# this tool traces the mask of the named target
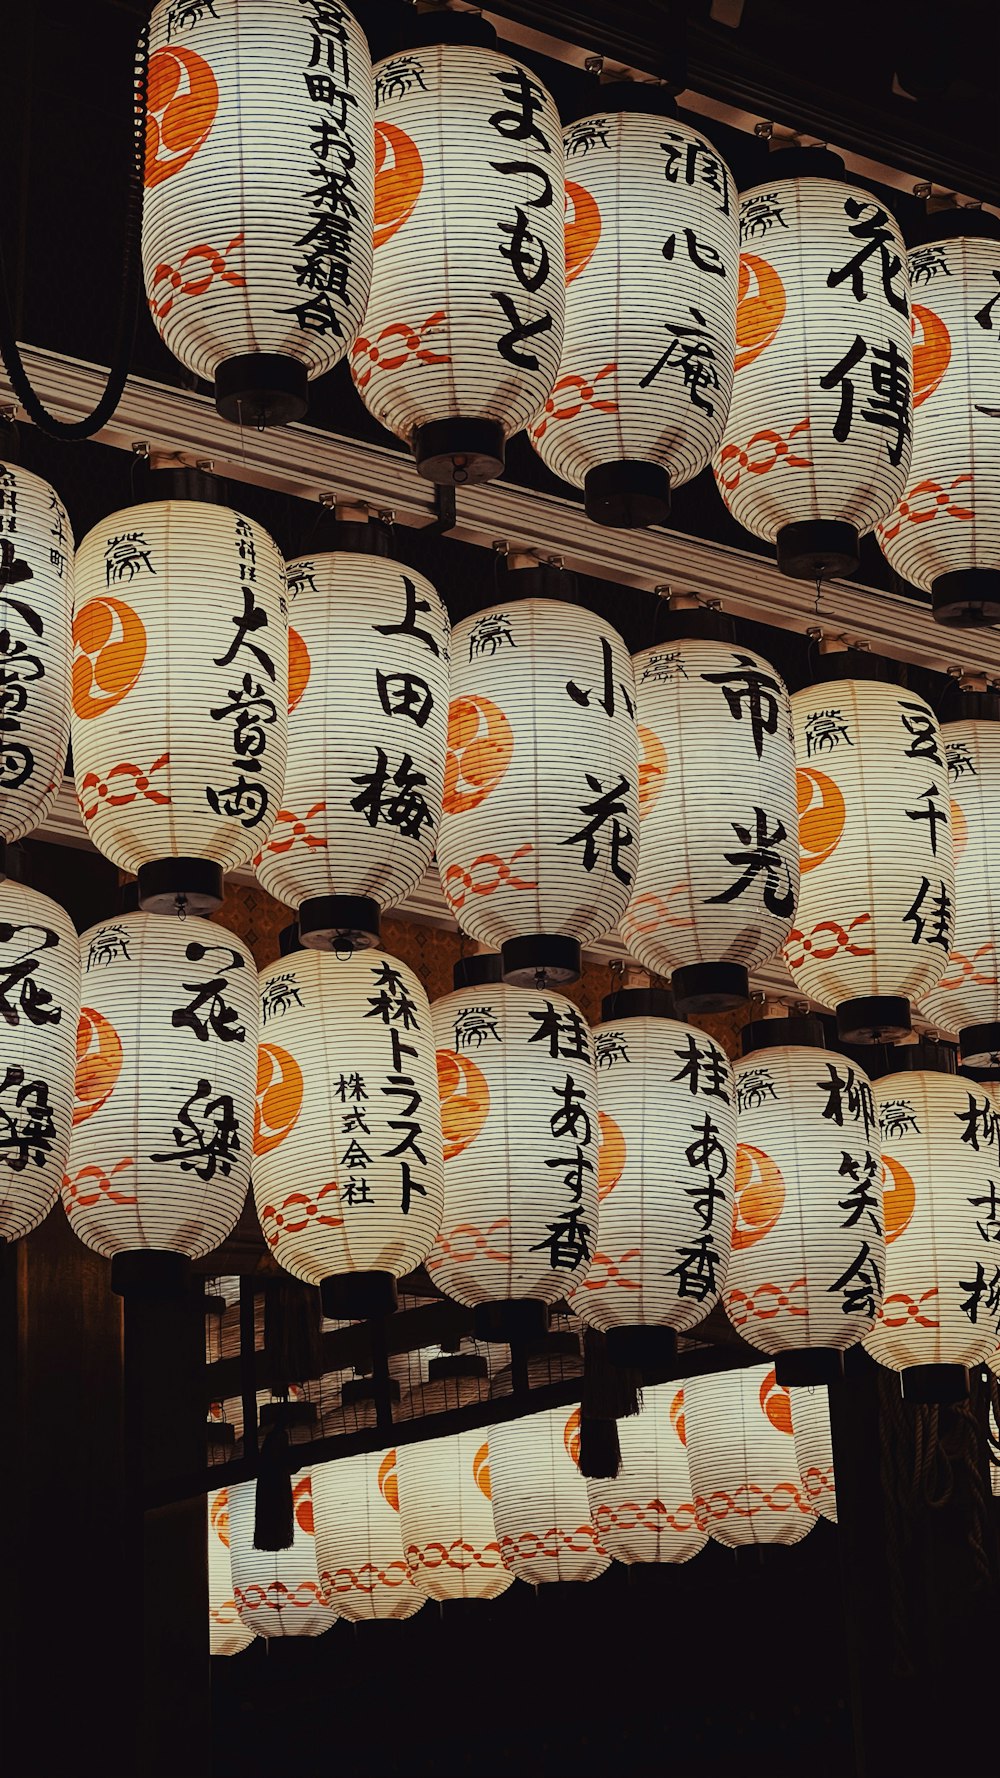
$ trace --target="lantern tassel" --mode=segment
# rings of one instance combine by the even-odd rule
[[[584,1336],[584,1375],[581,1401],[583,1416],[598,1421],[633,1417],[641,1411],[641,1373],[611,1364],[608,1359],[606,1337],[596,1330],[587,1329]]]
[[[280,1417],[267,1434],[261,1449],[255,1495],[255,1513],[253,1546],[256,1550],[272,1552],[290,1549],[294,1536],[294,1516],[292,1482],[289,1464],[290,1448],[287,1427]]]
[[[616,1421],[612,1419],[598,1419],[581,1416],[580,1428],[579,1469],[582,1476],[594,1479],[616,1479],[621,1467],[621,1453]]]

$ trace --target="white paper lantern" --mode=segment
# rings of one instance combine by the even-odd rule
[[[704,470],[721,443],[732,386],[739,265],[738,198],[730,171],[709,141],[675,117],[655,114],[666,89],[624,82],[602,95],[605,107],[566,129],[566,327],[558,378],[529,434],[544,463],[564,480],[584,488],[587,516],[608,526],[662,523],[669,514],[671,490]]]
[[[965,1367],[984,1362],[996,1348],[1000,1332],[1000,1095],[995,1087],[924,1067],[886,1076],[875,1083],[882,1135],[887,1246],[884,1302],[881,1317],[863,1342],[870,1355],[887,1368],[902,1372],[904,1396],[915,1401],[957,1399],[966,1393]]]
[[[301,1635],[320,1636],[335,1622],[339,1612],[319,1580],[311,1492],[311,1473],[306,1469],[293,1478],[293,1543],[289,1549],[273,1552],[253,1548],[256,1495],[255,1481],[229,1485],[229,1502],[231,1567],[235,1600],[242,1624],[264,1638]]]
[[[729,1547],[766,1543],[795,1544],[813,1528],[817,1517],[801,1479],[796,1457],[789,1392],[776,1382],[774,1368],[762,1366],[688,1378],[684,1393],[689,1465],[696,1512],[712,1538]]]
[[[515,1578],[502,1561],[494,1524],[489,1446],[485,1430],[479,1429],[400,1446],[397,1455],[401,1528],[406,1558],[418,1589],[435,1599],[492,1599],[504,1592]]]
[[[271,538],[254,522],[223,506],[187,500],[163,500],[115,512],[85,536],[78,551],[73,633],[73,751],[78,801],[92,841],[118,868],[138,874],[142,906],[168,912],[180,902],[190,912],[209,912],[222,902],[221,873],[250,860],[265,842],[280,808],[287,735],[288,657],[284,564]]]
[[[938,720],[924,700],[913,693],[875,680],[839,679],[811,686],[792,696],[800,825],[801,883],[796,923],[785,944],[785,959],[799,991],[836,1011],[842,1041],[891,1041],[909,1031],[911,1002],[924,998],[945,971],[954,933],[955,882],[947,768]]]
[[[73,537],[64,505],[51,485],[15,464],[0,462],[0,868],[2,872],[4,843],[20,839],[46,818],[62,785],[69,736],[70,712],[70,632],[73,592]]]
[[[116,1259],[111,1281],[162,1266],[168,1271],[178,1254],[197,1259],[222,1243],[239,1219],[249,1184],[257,1045],[257,977],[251,953],[239,937],[218,925],[197,919],[179,920],[135,912],[90,928],[82,937],[82,1005],[77,1042],[76,1101],[68,1172],[62,1198],[73,1230],[90,1248]]]
[[[582,1284],[572,1286],[571,1305],[585,1322],[609,1335],[609,1355],[640,1366],[674,1347],[674,1336],[704,1319],[718,1301],[729,1266],[736,1157],[736,1094],[732,1068],[723,1048],[707,1033],[662,1015],[670,997],[646,989],[625,990],[604,1001],[601,1023],[594,1028],[601,1141],[599,1164],[599,1230],[593,1262]]]
[[[752,650],[715,640],[684,639],[642,652],[635,659],[640,743],[640,856],[632,896],[620,929],[630,951],[647,970],[672,977],[675,1001],[681,1014],[730,1008],[748,996],[747,973],[777,954],[791,927],[798,893],[798,827],[789,697],[780,676]]]
[[[724,442],[714,461],[717,484],[730,513],[752,534],[776,544],[779,569],[809,580],[851,574],[858,565],[859,539],[892,511],[907,483],[911,447],[912,377],[909,287],[902,236],[892,214],[865,188],[846,183],[836,157],[824,154],[817,164],[823,176],[774,177],[743,195],[740,202],[741,262],[734,385]]]
[[[430,22],[431,33],[460,40],[433,42],[375,65],[375,250],[371,294],[362,334],[352,348],[352,372],[361,397],[377,420],[412,445],[420,474],[440,482],[481,481],[501,473],[506,440],[529,423],[550,392],[558,371],[565,308],[564,161],[559,119],[553,100],[532,71],[492,46],[496,37],[483,20],[441,13]]]
[[[443,1201],[443,1161],[430,1010],[423,987],[408,966],[380,951],[347,953],[298,951],[262,972],[260,1044],[253,1178],[256,1206],[266,1242],[277,1262],[299,1279],[322,1286],[325,1313],[356,1318],[394,1307],[395,1281],[425,1260],[440,1229]]]
[[[448,616],[437,594],[425,577],[381,556],[344,549],[294,561],[289,567],[289,745],[282,804],[267,845],[254,864],[264,890],[297,910],[302,942],[323,947],[344,932],[378,934],[378,910],[398,906],[417,885],[433,858],[443,790],[448,714]]]
[[[365,35],[346,6],[313,0],[213,0],[186,6],[159,0],[150,22],[142,251],[146,291],[154,322],[169,349],[195,376],[216,381],[217,405],[225,416],[248,426],[280,423],[305,413],[307,381],[332,368],[349,347],[363,320],[371,277],[374,188],[373,97],[370,57]]]
[[[615,1480],[587,1480],[587,1491],[596,1534],[609,1554],[621,1563],[686,1562],[699,1553],[707,1541],[707,1532],[695,1509],[687,1456],[683,1390],[672,1383],[645,1389],[640,1414],[617,1422],[622,1467]]]
[[[878,539],[889,564],[903,579],[931,594],[936,620],[955,627],[997,622],[1000,617],[1000,472],[995,433],[1000,401],[1000,223],[990,214],[965,210],[941,213],[957,235],[909,252],[914,340],[913,450],[906,487],[893,511],[877,529]],[[982,229],[994,238],[974,238]]]
[[[458,624],[453,635],[452,692],[443,811],[437,854],[444,895],[462,930],[485,945],[504,948],[504,976],[528,984],[541,966],[552,983],[579,975],[579,948],[610,932],[624,912],[633,888],[639,853],[639,754],[632,664],[621,638],[603,619],[572,603],[523,596],[553,572],[521,569],[508,576],[514,596]]]
[[[586,1483],[579,1470],[580,1409],[562,1407],[504,1422],[489,1429],[489,1442],[495,1524],[502,1558],[512,1573],[532,1584],[594,1580],[607,1568],[611,1557],[602,1545],[592,1519]]]
[[[254,1631],[246,1626],[240,1618],[234,1593],[231,1568],[228,1489],[223,1488],[210,1492],[207,1498],[207,1521],[210,1653],[217,1656],[230,1656],[240,1653],[253,1639]]]
[[[803,1488],[811,1504],[819,1514],[834,1523],[838,1521],[828,1389],[820,1387],[797,1387],[789,1390],[796,1455]]]
[[[359,1454],[314,1467],[311,1477],[319,1580],[341,1616],[356,1621],[409,1618],[424,1602],[425,1594],[417,1589],[403,1551],[399,1512],[399,1488],[395,1450]]]
[[[0,1241],[8,1243],[20,1238],[41,1222],[57,1200],[68,1161],[73,1114],[77,1027],[80,1013],[80,948],[74,926],[60,905],[19,882],[0,876],[0,1199]]]

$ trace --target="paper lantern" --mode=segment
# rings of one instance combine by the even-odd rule
[[[60,905],[19,882],[0,876],[0,1209],[0,1243],[15,1241],[40,1223],[56,1202],[68,1161],[73,1114],[77,1024],[80,1010],[80,949],[74,926]]]
[[[403,1551],[399,1512],[399,1488],[395,1450],[359,1454],[315,1467],[312,1472],[312,1492],[315,1521],[316,1551],[320,1582],[341,1616],[356,1621],[409,1618],[424,1602],[425,1594],[417,1589]]]
[[[640,653],[635,659],[640,743],[640,854],[631,899],[620,929],[631,954],[651,972],[671,976],[675,1002],[681,1015],[732,1008],[748,996],[748,974],[778,952],[792,925],[798,892],[798,826],[789,700],[783,682],[766,661],[749,649],[694,635]],[[682,614],[683,626],[705,627],[705,613]]]
[[[294,561],[289,567],[289,744],[282,804],[266,847],[255,861],[257,878],[268,893],[296,909],[303,944],[324,948],[336,942],[377,939],[379,910],[399,905],[416,886],[433,859],[443,789],[448,715],[448,617],[434,589],[425,578],[380,554],[342,549]],[[372,545],[385,544],[378,527],[340,524],[338,530],[363,533]]]
[[[437,1600],[495,1598],[508,1588],[514,1577],[502,1561],[494,1525],[489,1445],[485,1430],[477,1429],[400,1446],[397,1455],[400,1523],[406,1558],[418,1589]]]
[[[287,734],[288,654],[284,565],[273,541],[256,523],[225,507],[193,500],[162,500],[118,511],[89,532],[79,548],[73,627],[73,749],[77,796],[90,838],[121,869],[138,875],[140,904],[150,911],[210,912],[222,903],[222,873],[250,860],[265,842],[280,808]]]
[[[732,1548],[755,1544],[795,1544],[813,1528],[817,1517],[801,1479],[795,1451],[789,1392],[776,1381],[774,1368],[760,1366],[688,1378],[683,1391],[689,1465],[696,1513],[714,1540]]]
[[[594,1034],[601,1143],[598,1174],[599,1226],[593,1261],[583,1283],[572,1286],[571,1305],[587,1324],[607,1333],[610,1357],[636,1366],[670,1357],[677,1335],[704,1319],[718,1301],[729,1263],[736,1156],[736,1095],[732,1068],[723,1048],[708,1034],[669,1017],[670,996],[654,990],[626,989],[605,999]]]
[[[945,971],[954,933],[955,885],[947,767],[938,721],[926,701],[911,692],[869,679],[832,679],[797,692],[792,699],[800,822],[801,883],[796,922],[785,944],[785,960],[799,991],[836,1012],[840,1039],[851,1042],[892,1041],[910,1030],[910,1001],[923,999]]]
[[[575,979],[580,970],[580,948],[611,931],[624,912],[634,883],[639,851],[639,754],[632,664],[621,638],[603,619],[571,602],[525,596],[540,588],[575,584],[572,577],[556,571],[524,568],[507,575],[511,596],[457,625],[453,639],[452,689],[443,811],[437,854],[443,892],[462,930],[483,944],[502,949],[505,978],[530,986],[542,970],[550,983]]]
[[[411,445],[420,474],[439,482],[483,481],[501,473],[506,440],[528,423],[546,400],[558,372],[564,318],[564,162],[559,119],[553,100],[532,71],[496,48],[495,34],[482,18],[440,11],[414,24],[414,48],[375,66],[375,250],[371,294],[362,334],[352,347],[352,373],[361,397],[376,419]]]
[[[882,1303],[885,1255],[878,1119],[871,1081],[862,1069],[839,1053],[824,1050],[822,1026],[815,1018],[767,1018],[743,1028],[743,1058],[736,1064],[736,1097],[739,1107],[732,1252],[723,1299],[731,1323],[748,1343],[776,1358],[777,1377],[782,1384],[821,1383],[842,1374],[842,1353],[871,1329]]]
[[[749,532],[776,545],[778,568],[794,577],[815,580],[851,574],[857,569],[860,538],[891,513],[907,484],[911,445],[913,351],[904,242],[893,216],[869,191],[845,180],[838,156],[811,149],[785,168],[804,167],[804,176],[787,177],[779,165],[770,179],[744,194],[740,204],[741,261],[734,386],[723,443],[715,458],[716,483],[731,514]]]
[[[235,934],[201,919],[181,920],[134,912],[90,928],[81,938],[83,1002],[77,1040],[76,1102],[68,1173],[62,1197],[72,1228],[85,1244],[113,1260],[112,1288],[181,1279],[186,1269],[182,1256],[199,1259],[225,1240],[239,1218],[249,1184],[258,1013],[256,972],[250,951]]]
[[[504,1422],[489,1429],[489,1443],[495,1525],[503,1562],[516,1575],[532,1584],[594,1580],[608,1567],[611,1558],[602,1545],[592,1519],[586,1483],[579,1470],[580,1409],[562,1407]]]
[[[804,1491],[814,1509],[833,1523],[837,1523],[837,1506],[828,1390],[821,1387],[797,1387],[789,1390],[796,1456]]]
[[[395,1281],[426,1259],[440,1227],[443,1201],[443,1161],[430,1010],[423,988],[407,965],[379,950],[344,953],[300,951],[262,971],[260,1044],[253,1177],[255,1200],[265,1240],[276,1261],[295,1276],[322,1288],[324,1313],[355,1319],[395,1307]]]
[[[913,451],[906,485],[892,513],[877,527],[878,540],[890,565],[904,580],[930,594],[936,621],[958,628],[1000,621],[1000,477],[995,432],[1000,403],[1000,221],[988,212],[963,209],[942,212],[928,222],[950,236],[913,249],[909,255],[914,344]]]
[[[687,1456],[683,1390],[672,1383],[644,1389],[641,1414],[617,1422],[621,1454],[621,1471],[615,1480],[588,1480],[586,1485],[595,1531],[602,1545],[613,1558],[624,1563],[687,1562],[706,1544],[707,1534],[695,1510]]]
[[[881,1123],[887,1244],[884,1301],[881,1317],[864,1341],[867,1351],[883,1366],[901,1372],[904,1397],[916,1401],[960,1400],[967,1392],[966,1367],[986,1361],[1000,1340],[1000,1095],[995,1087],[929,1068],[917,1068],[879,1078],[874,1089]]]
[[[552,472],[584,490],[587,516],[605,525],[643,525],[667,520],[671,490],[704,470],[721,442],[732,386],[739,265],[738,199],[730,171],[709,141],[672,115],[666,88],[623,82],[604,90],[601,111],[572,124],[563,135],[566,161],[566,325],[558,378],[529,436]]]
[[[253,1547],[256,1493],[255,1481],[229,1485],[229,1501],[231,1566],[234,1594],[241,1623],[263,1638],[322,1635],[336,1620],[339,1611],[322,1586],[318,1575],[310,1471],[306,1470],[293,1477],[293,1543],[287,1550],[263,1551]]]
[[[23,837],[47,817],[61,788],[69,739],[70,633],[73,592],[73,537],[64,505],[51,485],[17,465],[0,461],[0,875],[5,844]]]
[[[240,1653],[253,1639],[254,1631],[243,1623],[239,1615],[233,1587],[230,1556],[229,1509],[228,1489],[222,1488],[211,1492],[207,1497],[207,1521],[210,1649],[211,1655],[230,1656]]]
[[[307,409],[307,382],[336,365],[361,327],[371,279],[374,189],[373,98],[371,64],[365,35],[346,6],[314,0],[205,0],[187,6],[160,0],[150,20],[142,249],[146,292],[153,320],[169,350],[197,377],[215,381],[217,406],[224,417],[254,428],[300,418]]]

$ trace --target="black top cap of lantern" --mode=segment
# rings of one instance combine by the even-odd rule
[[[459,958],[453,966],[453,990],[457,991],[467,988],[498,984],[503,982],[501,958],[499,952],[485,952]]]
[[[527,567],[508,568],[502,577],[498,593],[507,602],[517,599],[541,598],[579,604],[579,586],[576,574],[560,566],[549,563],[540,563]]]
[[[807,1013],[751,1020],[743,1028],[741,1034],[741,1053],[745,1057],[753,1052],[770,1048],[794,1045],[822,1049],[826,1047],[824,1024],[818,1016]]]
[[[177,465],[157,468],[146,467],[139,480],[139,490],[150,500],[176,500],[193,501],[225,506],[229,504],[228,486],[224,480],[210,471],[196,466]]]
[[[441,8],[417,14],[403,26],[399,48],[407,49],[445,44],[495,48],[497,44],[497,31],[481,14],[473,12],[458,12]]]
[[[818,655],[814,669],[810,672],[809,684],[821,684],[828,681],[859,680],[895,684],[899,683],[896,665],[883,657],[864,650],[849,648]]]
[[[669,608],[657,612],[655,620],[656,647],[662,642],[699,641],[715,641],[734,647],[736,640],[735,619],[719,607],[700,606],[694,607]]]
[[[772,149],[767,158],[766,180],[817,177],[843,181],[849,178],[843,159],[833,151],[823,146],[805,146],[792,144]],[[765,182],[762,178],[755,181],[755,185]]]
[[[907,244],[911,249],[959,238],[1000,240],[1000,216],[978,208],[954,206],[923,214],[907,231]]]
[[[390,558],[393,552],[391,546],[392,534],[389,522],[381,518],[370,516],[364,519],[338,518],[333,507],[322,507],[318,515],[312,515],[304,528],[302,540],[296,551],[297,556],[304,557],[338,551]]]
[[[650,987],[621,988],[604,997],[601,1004],[601,1021],[617,1021],[640,1017],[675,1019],[677,1015],[672,994],[667,989]]]
[[[9,842],[0,837],[0,881],[7,879],[29,886],[29,876],[26,855],[22,847],[14,842]]]
[[[923,1035],[916,1042],[897,1045],[881,1044],[858,1046],[844,1046],[844,1053],[857,1062],[873,1081],[898,1073],[925,1070],[949,1074],[958,1073],[957,1045]]]
[[[1000,721],[1000,692],[992,691],[961,690],[957,695],[945,720],[949,722],[964,720],[974,720],[994,722]]]
[[[281,929],[278,936],[279,956],[283,958],[294,954],[302,948],[298,923],[293,921]]]

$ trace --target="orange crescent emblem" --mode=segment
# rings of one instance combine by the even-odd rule
[[[478,807],[501,781],[511,761],[514,744],[512,727],[502,711],[487,697],[468,695],[452,700],[449,712],[443,807],[447,814],[457,814]]]
[[[402,227],[411,215],[420,195],[424,176],[422,159],[415,143],[401,128],[388,122],[376,121],[375,126],[375,155],[374,248],[378,248]]]
[[[301,1531],[310,1536],[314,1535],[314,1513],[311,1489],[311,1476],[307,1474],[298,1481],[293,1490],[293,1508],[296,1524]]]
[[[295,1058],[286,1050],[275,1044],[262,1044],[259,1049],[254,1130],[254,1153],[259,1156],[276,1148],[288,1135],[295,1125],[301,1109],[304,1087],[302,1072]]]
[[[885,1238],[887,1246],[904,1233],[910,1222],[915,1208],[916,1196],[915,1184],[909,1171],[895,1158],[887,1154],[882,1154],[883,1212]]]
[[[121,701],[136,684],[146,658],[147,640],[144,625],[136,612],[122,601],[109,595],[102,595],[91,600],[77,612],[72,624],[72,636],[75,652],[72,669],[72,704],[78,719],[86,720],[100,715]]]
[[[666,752],[656,732],[639,723],[637,730],[640,742],[641,754],[638,770],[639,802],[640,821],[646,819],[655,805],[665,785],[668,765]]]
[[[290,627],[288,633],[289,660],[288,665],[288,713],[292,713],[300,702],[308,684],[311,672],[311,659],[306,645],[302,637],[294,628]]]
[[[934,394],[948,369],[951,357],[951,341],[949,331],[945,323],[934,311],[923,305],[914,303],[912,308],[911,329],[913,337],[913,407],[917,408]]]
[[[147,188],[157,185],[183,168],[203,145],[213,125],[218,107],[218,87],[212,68],[203,58],[186,48],[172,45],[156,49],[150,58],[148,67],[144,183]]]
[[[741,1142],[737,1148],[735,1167],[732,1245],[737,1251],[749,1248],[773,1230],[779,1220],[785,1200],[785,1187],[781,1171],[771,1157],[758,1148]]]
[[[82,1007],[77,1030],[75,1104],[72,1119],[73,1126],[81,1124],[101,1109],[111,1095],[120,1073],[123,1060],[123,1047],[118,1034],[107,1018],[92,1008]]]
[[[581,1415],[581,1410],[578,1406],[567,1419],[564,1429],[564,1444],[567,1452],[574,1464],[578,1466],[579,1462],[581,1433],[580,1429]]]
[[[492,1493],[488,1443],[484,1442],[475,1453],[472,1464],[473,1477],[476,1485],[487,1500],[492,1501]]]
[[[394,1447],[386,1453],[378,1470],[377,1483],[380,1493],[392,1510],[399,1513],[399,1492],[398,1473],[396,1467],[397,1453]]]
[[[679,1389],[672,1400],[669,1411],[670,1420],[673,1427],[681,1444],[686,1447],[686,1425],[684,1409],[684,1394],[683,1389]]]
[[[619,1182],[626,1164],[627,1155],[625,1139],[619,1124],[605,1112],[598,1112],[600,1140],[598,1171],[598,1200],[605,1199]]]
[[[593,255],[601,235],[601,217],[598,204],[590,192],[577,182],[567,179],[565,186],[565,226],[566,284],[571,283],[583,272]]]
[[[212,1500],[210,1508],[210,1521],[213,1529],[226,1548],[230,1546],[229,1527],[229,1513],[228,1492],[226,1488],[220,1488]]]
[[[827,861],[836,848],[843,834],[846,816],[845,800],[839,787],[828,775],[813,768],[801,768],[796,771],[796,791],[799,816],[800,866],[803,873],[813,870]]]
[[[737,371],[752,362],[772,343],[785,316],[786,298],[782,280],[773,266],[759,255],[744,252],[740,258],[736,328],[736,351],[734,367]]]
[[[481,1070],[468,1058],[448,1049],[437,1050],[437,1066],[445,1161],[452,1159],[469,1147],[479,1134],[489,1113],[490,1097],[487,1081]]]
[[[787,1388],[777,1383],[775,1369],[771,1368],[765,1376],[761,1384],[759,1394],[761,1408],[772,1425],[780,1432],[792,1437],[793,1431],[790,1399]]]

